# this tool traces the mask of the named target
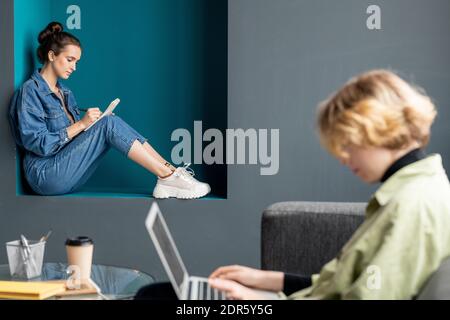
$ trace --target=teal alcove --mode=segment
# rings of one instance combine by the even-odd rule
[[[59,0],[15,0],[15,82],[16,88],[29,78],[34,69],[40,67],[35,56],[38,33],[51,21],[59,21],[65,25],[71,14],[66,12],[70,5],[77,5],[81,11],[81,30],[68,30],[80,39],[83,47],[82,58],[77,66],[77,70],[65,84],[73,91],[81,108],[98,107],[104,110],[113,99],[120,98],[121,102],[115,113],[122,118],[148,139],[150,144],[170,162],[172,148],[179,142],[171,141],[171,133],[178,128],[186,128],[193,135],[194,121],[203,121],[203,131],[215,127],[224,133],[227,126],[227,0],[98,0],[94,1],[82,0],[73,1]],[[115,150],[111,150],[93,176],[79,192],[69,196],[149,197],[157,180],[154,176],[124,157]],[[194,164],[193,168],[199,180],[207,181],[212,186],[212,194],[209,198],[227,198],[227,165]],[[20,160],[18,156],[17,194],[25,194],[29,192],[21,175]]]

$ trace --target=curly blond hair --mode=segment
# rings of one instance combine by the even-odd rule
[[[345,151],[346,146],[351,145],[363,147],[382,147],[390,149],[401,149],[416,141],[422,147],[428,143],[430,135],[430,128],[437,114],[435,106],[432,101],[421,88],[409,84],[393,72],[386,70],[374,70],[362,74],[352,79],[328,99],[319,105],[318,120],[318,128],[321,144],[330,152],[337,157],[344,158],[348,156]]]

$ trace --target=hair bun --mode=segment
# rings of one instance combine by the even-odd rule
[[[64,29],[62,24],[58,22],[50,22],[52,23],[48,24],[46,28],[42,31],[40,33],[38,37],[38,41],[41,45],[42,44],[52,36],[63,31],[63,29]]]

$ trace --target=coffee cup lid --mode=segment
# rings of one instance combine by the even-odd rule
[[[84,246],[93,245],[93,241],[91,238],[83,236],[79,236],[81,237],[71,238],[67,239],[65,243],[65,245],[72,246]]]

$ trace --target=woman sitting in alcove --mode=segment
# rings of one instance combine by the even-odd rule
[[[153,192],[154,198],[167,198],[172,197],[186,199],[200,198],[210,193],[210,186],[195,179],[192,170],[187,166],[176,168],[160,156],[141,134],[137,132],[120,118],[114,115],[109,115],[102,118],[89,130],[83,131],[101,117],[102,113],[98,108],[89,108],[82,118],[73,93],[61,83],[60,79],[68,79],[75,70],[82,53],[80,41],[74,36],[63,31],[63,26],[57,22],[51,22],[39,35],[38,40],[40,45],[37,51],[38,59],[44,66],[40,69],[36,70],[29,80],[25,82],[15,94],[11,103],[9,113],[11,127],[17,145],[25,151],[23,164],[26,179],[32,189],[40,195],[60,195],[74,192],[82,186],[95,171],[103,157],[111,146],[147,170],[158,176],[158,180]]]

